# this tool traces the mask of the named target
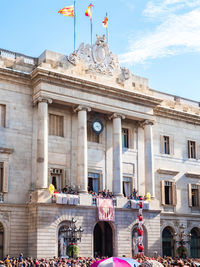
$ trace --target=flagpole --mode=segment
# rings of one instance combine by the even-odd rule
[[[107,45],[109,40],[108,29],[108,25],[106,28],[106,33],[107,43]],[[108,13],[106,11],[106,16],[108,19]]]
[[[91,23],[91,48],[92,50],[92,45],[93,41],[92,37],[93,29],[92,25],[93,27],[92,22],[92,17],[90,21]]]
[[[76,0],[74,0],[74,51],[76,51]]]

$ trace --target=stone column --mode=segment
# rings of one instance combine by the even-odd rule
[[[125,116],[116,113],[112,115],[113,123],[113,192],[115,196],[121,196],[123,195],[122,182],[122,133],[121,120],[125,118]]]
[[[153,144],[153,132],[152,125],[153,127],[153,122],[148,120],[145,120],[143,123],[144,130],[144,134],[145,152],[145,184],[146,186],[145,191],[150,193],[152,197],[155,197],[155,182],[154,167],[154,163]]]
[[[51,101],[53,100],[49,99],[40,97],[38,100],[38,119],[37,140],[37,171],[36,188],[39,189],[46,189],[48,186],[48,104],[53,102]]]
[[[87,137],[87,112],[91,112],[91,108],[86,107],[79,105],[74,111],[78,111],[78,141],[77,145],[78,153],[77,179],[77,183],[78,191],[81,193],[87,193],[88,191],[88,156]]]

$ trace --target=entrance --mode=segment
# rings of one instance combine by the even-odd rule
[[[107,222],[103,222],[103,221],[97,223],[94,229],[93,237],[94,249],[94,257],[100,256],[105,256],[112,257],[113,255],[113,234],[112,229],[109,223]]]
[[[199,258],[200,256],[200,232],[197,228],[193,228],[191,231],[191,236],[190,249],[191,257],[194,258]]]
[[[172,232],[173,231],[169,228],[171,227],[167,227],[163,230],[162,235],[162,246],[163,256],[172,256],[173,258],[174,254],[174,242]]]
[[[4,229],[2,224],[0,222],[0,259],[3,259],[3,250],[4,236]]]

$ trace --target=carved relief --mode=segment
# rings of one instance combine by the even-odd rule
[[[118,60],[116,56],[109,51],[108,45],[105,41],[105,34],[101,37],[97,35],[97,40],[96,42],[91,49],[90,45],[86,45],[82,42],[78,49],[78,50],[70,54],[68,58],[67,58],[70,63],[76,66],[77,65],[81,62],[84,62],[86,65],[86,71],[97,72],[103,74],[109,75],[113,75],[114,71],[116,71],[120,72],[120,68]]]
[[[10,218],[10,216],[8,212],[1,211],[0,216],[0,221],[9,222]]]

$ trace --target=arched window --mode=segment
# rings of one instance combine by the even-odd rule
[[[2,223],[0,223],[0,259],[3,259],[3,253],[4,245],[3,247],[4,241],[4,229]]]
[[[193,228],[191,231],[191,236],[190,249],[190,253],[192,258],[200,258],[200,230],[197,228]]]
[[[163,256],[172,256],[173,258],[174,254],[174,242],[173,235],[173,231],[170,227],[166,227],[166,229],[165,227],[162,233],[162,248]]]

